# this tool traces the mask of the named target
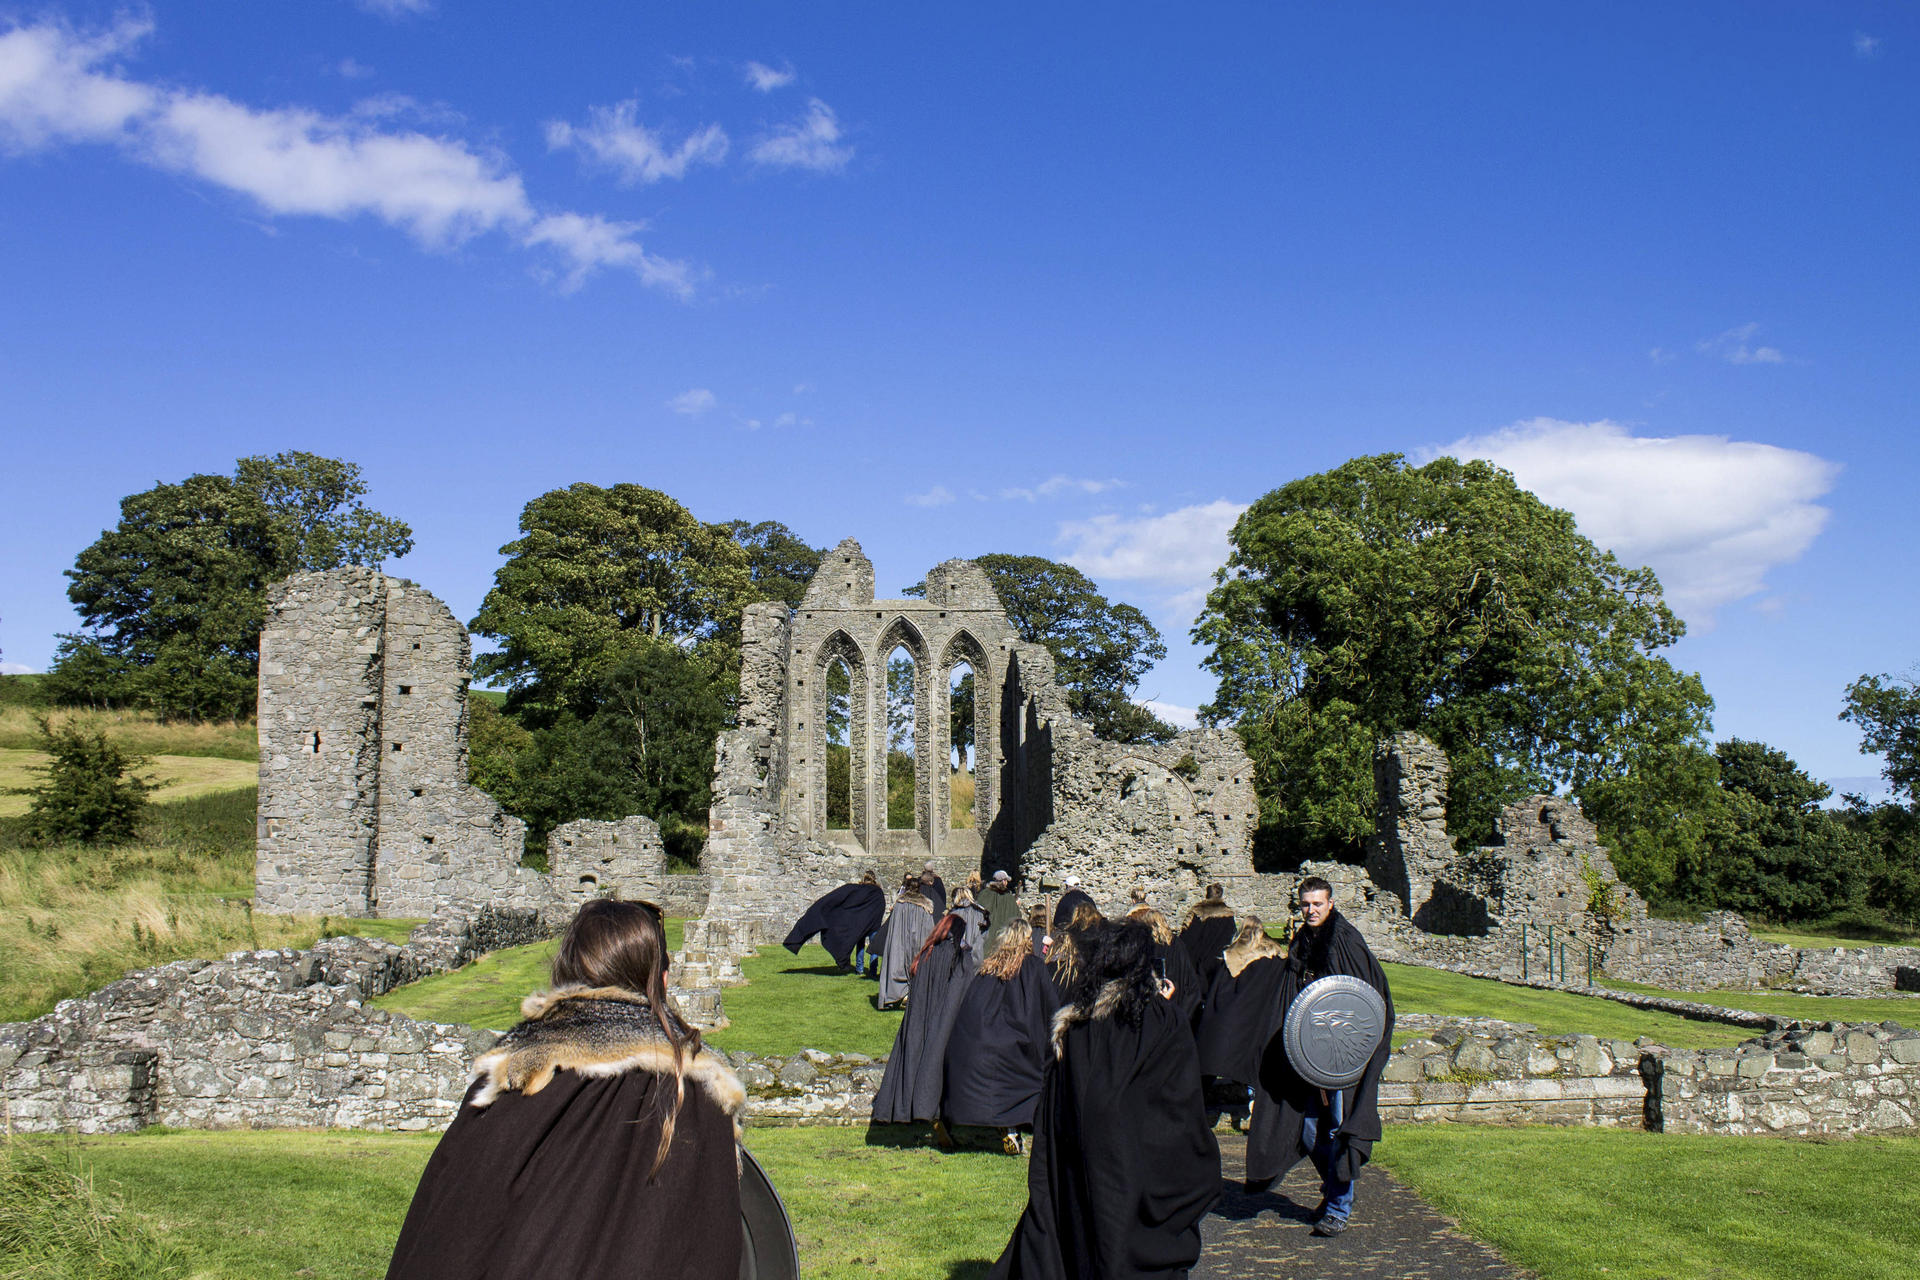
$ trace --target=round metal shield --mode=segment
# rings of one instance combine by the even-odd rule
[[[1323,1089],[1344,1089],[1358,1081],[1381,1041],[1385,1027],[1385,1004],[1378,992],[1363,980],[1347,975],[1329,975],[1310,984],[1296,998],[1287,1012],[1283,1028],[1285,1053],[1298,1074],[1310,1084]]]
[[[740,1280],[799,1280],[797,1242],[785,1207],[763,1169],[751,1154],[742,1149],[740,1184],[743,1240]]]

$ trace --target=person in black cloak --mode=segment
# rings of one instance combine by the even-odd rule
[[[1275,1025],[1274,1011],[1286,969],[1282,947],[1266,934],[1263,921],[1257,915],[1243,917],[1239,934],[1223,955],[1223,967],[1213,975],[1196,1027],[1196,1044],[1211,1109],[1232,1114],[1236,1129],[1245,1121],[1269,1027]]]
[[[581,906],[552,963],[553,989],[527,997],[523,1020],[474,1063],[475,1080],[424,1170],[394,1249],[387,1280],[502,1280],[672,1278],[738,1280],[742,1244],[738,1143],[745,1091],[728,1067],[681,1018],[666,992],[667,949],[657,909],[643,903],[596,899]]]
[[[990,949],[982,942],[990,926],[990,917],[986,908],[977,902],[974,892],[969,888],[963,888],[955,894],[950,914],[960,917],[962,929],[962,947],[974,953],[976,968]]]
[[[1079,879],[1074,876],[1068,876],[1064,883],[1065,888],[1055,907],[1052,922],[1055,933],[1072,920],[1076,910],[1083,905],[1094,908],[1093,899],[1079,887]]]
[[[1302,1158],[1310,1158],[1322,1175],[1323,1202],[1316,1213],[1314,1235],[1333,1236],[1345,1231],[1352,1211],[1354,1182],[1382,1133],[1377,1101],[1381,1074],[1390,1053],[1394,1011],[1386,977],[1360,932],[1332,906],[1330,883],[1315,875],[1300,883],[1303,925],[1295,931],[1263,1038],[1247,1146],[1246,1175],[1248,1190],[1259,1190],[1279,1179]],[[1359,1082],[1331,1095],[1301,1080],[1288,1060],[1281,1031],[1293,999],[1313,981],[1331,974],[1347,974],[1371,984],[1385,1001],[1386,1017],[1380,1041]]]
[[[1085,976],[1070,1005],[1056,1013],[1035,1124],[1029,1179],[1029,1201],[1006,1248],[989,1273],[990,1280],[1180,1280],[1201,1254],[1200,1222],[1220,1192],[1219,1150],[1206,1121],[1191,1034],[1153,971],[1153,942],[1146,926],[1130,922],[1100,925],[1078,940],[1086,962]]]
[[[1204,981],[1210,985],[1216,972],[1221,968],[1223,951],[1232,942],[1236,931],[1233,911],[1225,902],[1223,887],[1216,882],[1207,886],[1203,900],[1191,909],[1179,935],[1179,941]]]
[[[1173,983],[1174,993],[1171,999],[1191,1028],[1199,1015],[1204,995],[1203,983],[1198,970],[1194,968],[1184,949],[1177,945],[1170,926],[1161,912],[1143,902],[1132,907],[1125,918],[1145,925],[1152,934],[1156,958],[1164,963],[1167,978]]]
[[[972,1126],[999,1129],[1008,1155],[1020,1153],[1018,1129],[1030,1126],[1038,1099],[1054,1011],[1063,1003],[1043,962],[1032,955],[1030,926],[1016,919],[1002,931],[1000,943],[968,985],[959,1006],[946,1049],[941,1114],[947,1126]]]
[[[906,1008],[872,1106],[872,1121],[878,1125],[938,1121],[943,1087],[943,1063],[949,1035],[967,985],[979,966],[975,955],[961,946],[963,924],[957,914],[949,913],[940,919],[913,961]]]
[[[840,886],[814,901],[786,937],[783,946],[797,956],[805,943],[820,934],[823,946],[842,969],[848,968],[856,949],[864,951],[869,938],[879,931],[887,910],[885,896],[872,872],[867,872],[861,882]]]
[[[1071,921],[1053,926],[1053,939],[1047,958],[1048,967],[1057,988],[1068,994],[1076,989],[1084,974],[1083,951],[1078,944],[1080,939],[1103,923],[1104,919],[1098,909],[1089,901],[1078,906]]]
[[[911,966],[935,924],[934,904],[921,892],[922,882],[917,875],[909,874],[904,879],[901,892],[888,919],[881,941],[882,962],[877,1004],[882,1009],[896,1006],[906,998],[911,975]]]
[[[1043,960],[1047,958],[1051,943],[1051,937],[1048,931],[1048,918],[1046,908],[1042,905],[1035,905],[1029,910],[1027,918],[1030,933],[1033,954]]]
[[[942,915],[947,911],[948,891],[942,879],[937,873],[934,861],[926,862],[920,875],[921,893],[933,902],[935,917]]]

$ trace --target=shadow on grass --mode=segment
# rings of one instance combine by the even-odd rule
[[[949,1263],[948,1280],[983,1280],[990,1272],[993,1264],[990,1260],[973,1259]]]
[[[833,964],[789,967],[781,972],[791,974],[821,976],[852,976],[855,972],[851,966],[841,966]]]
[[[935,1148],[930,1126],[925,1124],[892,1124],[870,1123],[865,1134],[865,1145],[870,1146],[903,1149]]]

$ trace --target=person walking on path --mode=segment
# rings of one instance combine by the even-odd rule
[[[920,875],[921,891],[933,904],[933,908],[936,918],[945,914],[948,906],[948,891],[943,880],[937,873],[935,863],[929,859],[924,865]]]
[[[1002,933],[1000,943],[968,985],[947,1042],[941,1112],[947,1125],[998,1129],[1007,1154],[1020,1153],[1019,1128],[1031,1126],[1039,1095],[1054,1012],[1063,1003],[1044,963],[1032,954],[1030,927],[1016,919]]]
[[[1223,952],[1234,938],[1236,933],[1234,913],[1225,901],[1223,887],[1216,882],[1207,886],[1203,900],[1191,909],[1179,935],[1179,941],[1204,982],[1211,983],[1216,972],[1221,968]]]
[[[875,1124],[903,1124],[938,1121],[943,1090],[945,1050],[962,997],[980,962],[973,952],[961,947],[962,922],[954,912],[940,919],[913,961],[906,1009],[872,1105],[871,1117]]]
[[[935,924],[935,914],[932,902],[921,891],[922,882],[917,875],[909,874],[905,878],[881,938],[881,962],[879,979],[878,1006],[883,1009],[897,1006],[905,999],[909,988],[912,964]]]
[[[1332,906],[1330,883],[1317,876],[1304,879],[1299,890],[1303,921],[1295,932],[1268,1023],[1248,1131],[1246,1170],[1248,1190],[1257,1190],[1277,1180],[1302,1158],[1309,1158],[1322,1176],[1323,1203],[1316,1212],[1314,1235],[1336,1236],[1347,1229],[1354,1205],[1354,1182],[1383,1131],[1377,1105],[1381,1074],[1390,1053],[1394,1011],[1386,977],[1360,932]],[[1295,1072],[1286,1055],[1282,1030],[1294,999],[1315,980],[1334,974],[1348,974],[1376,988],[1385,1003],[1386,1015],[1380,1042],[1359,1081],[1345,1090],[1325,1091],[1307,1083]],[[1251,964],[1242,977],[1261,965]]]
[[[880,929],[887,907],[885,896],[870,870],[860,882],[837,887],[813,902],[785,938],[783,944],[791,953],[798,955],[802,947],[816,935],[820,935],[823,946],[842,969],[849,968],[856,950],[864,951],[868,939]]]

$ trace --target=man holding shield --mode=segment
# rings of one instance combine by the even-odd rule
[[[1330,883],[1316,875],[1301,882],[1299,894],[1303,920],[1295,932],[1268,1025],[1249,1129],[1246,1163],[1248,1190],[1260,1190],[1278,1180],[1302,1158],[1310,1158],[1322,1177],[1323,1200],[1315,1216],[1314,1235],[1335,1237],[1346,1229],[1352,1210],[1354,1181],[1382,1133],[1378,1109],[1379,1080],[1390,1051],[1393,1010],[1386,977],[1361,933],[1334,908]]]

